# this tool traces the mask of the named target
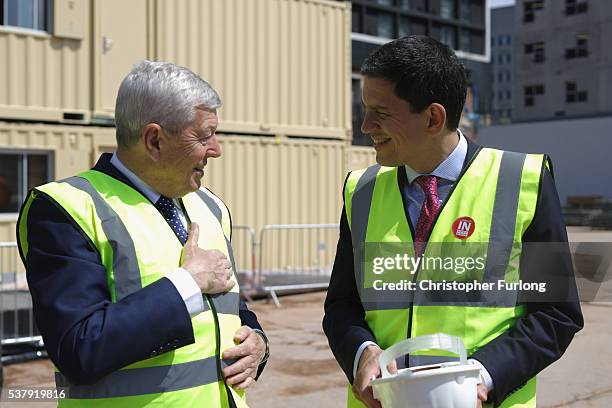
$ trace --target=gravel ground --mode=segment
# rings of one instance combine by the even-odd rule
[[[321,328],[322,308],[325,292],[280,297],[282,305],[279,309],[272,302],[258,301],[250,304],[270,337],[272,356],[261,378],[251,389],[248,395],[249,405],[253,408],[318,407],[340,407],[345,405],[346,382],[343,374],[331,354]],[[612,335],[612,303],[583,304],[586,323],[585,329],[579,333],[563,358],[540,374],[538,386],[538,406],[547,408],[612,407],[612,359],[610,349],[610,339]],[[6,386],[53,386],[52,367],[47,359],[5,367]],[[0,402],[1,407],[34,408],[52,407],[56,404],[42,403],[33,404]]]

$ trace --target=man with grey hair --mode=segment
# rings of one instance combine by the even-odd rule
[[[117,152],[102,155],[95,167],[76,176],[37,187],[30,192],[20,212],[17,231],[20,253],[26,269],[36,321],[56,369],[56,384],[62,395],[59,406],[116,407],[169,406],[246,407],[244,392],[260,374],[268,355],[268,342],[255,316],[240,299],[231,245],[231,221],[228,209],[218,197],[200,185],[208,159],[222,156],[216,134],[220,97],[208,83],[186,68],[169,63],[144,61],[137,64],[121,83],[116,104]]]

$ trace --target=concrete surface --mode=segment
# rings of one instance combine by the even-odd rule
[[[249,405],[253,408],[315,407],[320,408],[345,406],[345,378],[330,352],[321,328],[322,308],[325,292],[280,297],[282,306],[277,309],[272,302],[258,301],[249,305],[256,312],[271,341],[271,358],[261,378],[251,389],[248,395]],[[612,407],[612,363],[610,339],[612,335],[612,303],[602,303],[596,305],[584,304],[583,309],[586,323],[585,329],[578,334],[563,358],[542,372],[538,378],[538,407],[551,408]],[[5,367],[6,386],[53,386],[52,367],[47,359],[33,362]],[[48,408],[56,405],[45,403],[30,404],[22,403],[8,404],[0,402],[1,407],[33,408]]]

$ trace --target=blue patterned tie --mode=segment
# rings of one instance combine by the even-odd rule
[[[179,239],[184,246],[187,240],[187,232],[183,224],[180,219],[178,210],[171,199],[165,196],[161,196],[155,204],[155,206],[160,212],[166,220]]]

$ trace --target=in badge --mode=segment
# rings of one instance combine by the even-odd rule
[[[456,238],[461,239],[466,239],[472,235],[474,231],[475,227],[475,222],[472,218],[468,217],[460,217],[453,223],[452,228],[453,233]]]

